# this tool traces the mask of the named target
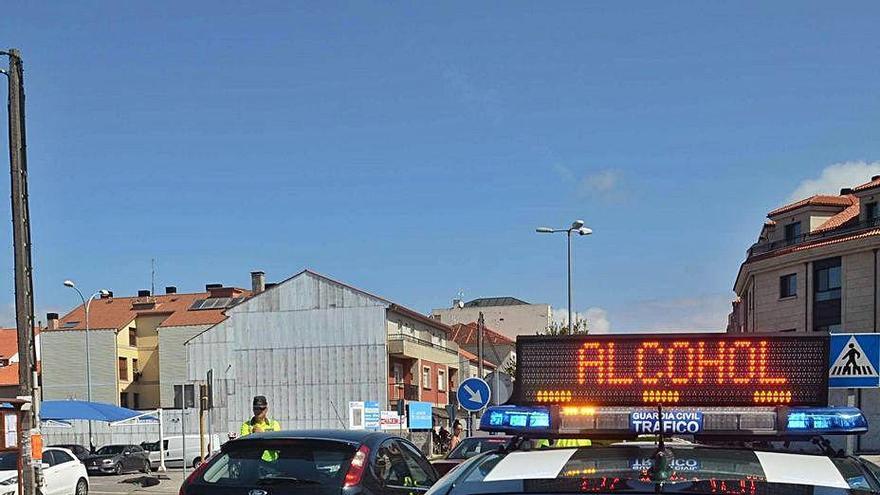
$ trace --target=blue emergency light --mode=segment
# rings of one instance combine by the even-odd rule
[[[853,407],[827,407],[823,408],[791,408],[788,413],[786,429],[787,433],[801,435],[835,435],[864,433],[868,431],[867,421],[862,411]]]
[[[492,406],[487,409],[481,419],[480,430],[490,432],[508,433],[516,435],[530,435],[536,433],[550,433],[551,429],[551,414],[549,409],[545,407],[497,406]]]

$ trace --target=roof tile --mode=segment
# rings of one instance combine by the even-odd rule
[[[804,206],[832,206],[847,207],[853,204],[857,201],[854,195],[833,196],[829,195],[815,195],[808,198],[785,205],[769,212],[767,216],[772,217],[795,210]]]

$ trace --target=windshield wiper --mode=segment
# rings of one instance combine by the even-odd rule
[[[316,480],[306,479],[289,476],[266,476],[258,479],[256,483],[262,485],[281,484],[285,483],[296,484],[321,484],[321,482]]]

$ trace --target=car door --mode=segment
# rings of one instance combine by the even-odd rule
[[[59,495],[74,495],[81,470],[79,465],[79,461],[74,457],[61,450],[54,450],[53,453],[55,476],[56,480],[55,487],[55,493]]]
[[[121,461],[122,466],[124,471],[130,471],[135,468],[133,465],[135,458],[133,454],[133,445],[126,445],[123,450]]]
[[[148,454],[141,446],[137,445],[132,445],[132,457],[134,457],[134,464],[132,469],[140,471],[143,470],[144,466],[149,462],[149,458]]]
[[[411,443],[401,439],[396,440],[408,466],[414,485],[418,492],[424,492],[434,484],[438,478],[436,472],[422,453]]]
[[[427,465],[427,470],[419,463],[406,444],[395,439],[388,439],[381,443],[373,462],[372,470],[381,487],[380,493],[391,495],[407,495],[424,493],[434,480],[433,470]]]
[[[43,471],[42,469],[44,485],[43,493],[46,495],[59,495],[57,470],[56,469],[54,453],[57,452],[53,449],[47,449],[42,452]]]

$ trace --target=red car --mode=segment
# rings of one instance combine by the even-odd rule
[[[441,477],[466,460],[479,454],[486,452],[495,451],[503,447],[508,446],[513,437],[501,435],[495,435],[491,436],[476,436],[465,438],[451,451],[443,458],[430,462]]]

